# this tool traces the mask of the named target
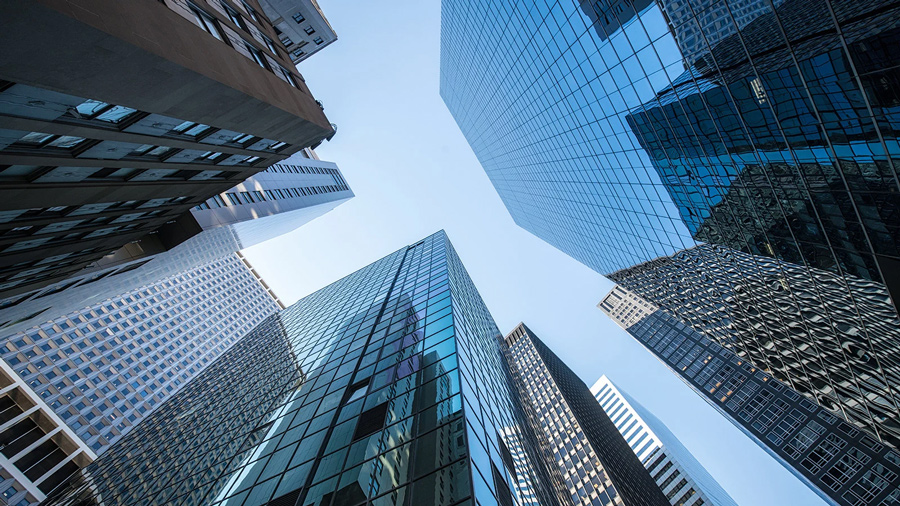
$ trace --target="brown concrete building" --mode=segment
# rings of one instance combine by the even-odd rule
[[[177,0],[110,2],[99,0],[9,0],[0,3],[0,155],[0,298],[26,292],[65,278],[123,246],[139,241],[142,248],[168,249],[199,231],[182,225],[178,218],[191,208],[303,148],[316,145],[334,133],[332,127],[278,40],[275,30],[255,0]]]

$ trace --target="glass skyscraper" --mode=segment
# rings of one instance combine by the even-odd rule
[[[647,470],[669,499],[672,506],[738,506],[735,502],[719,484],[669,430],[666,425],[604,375],[591,388],[591,392]]]
[[[751,363],[720,346],[660,308],[621,286],[616,286],[599,304],[600,309],[652,353],[712,406],[830,504],[843,506],[894,505],[900,503],[900,452],[883,444],[791,389]]]
[[[669,502],[607,415],[593,397],[588,388],[527,326],[521,324],[505,337],[504,349],[529,422],[544,447],[547,464],[556,484],[561,484],[562,503],[583,506],[631,505],[652,506],[667,506]]]
[[[285,505],[427,505],[484,504],[511,506],[558,504],[554,490],[548,490],[542,460],[519,407],[501,349],[501,335],[443,231],[392,254],[304,298],[261,323],[88,467],[66,488],[55,493],[48,504]]]
[[[896,302],[900,296],[900,187],[896,165],[900,151],[896,125],[900,78],[897,46],[900,2],[879,0],[752,0],[563,1],[551,4],[538,0],[442,1],[441,94],[517,224],[684,321],[713,341],[734,350],[829,410],[864,429],[886,444],[898,447],[898,332]],[[647,274],[665,263],[671,267],[664,276]]]
[[[667,257],[659,258],[610,275],[614,281],[652,301],[719,344],[764,370],[789,386],[895,447],[900,446],[900,427],[896,413],[895,387],[900,384],[900,365],[898,361],[900,322],[882,284],[859,278],[842,278],[828,271],[803,267],[778,260],[739,252],[721,246],[701,245]]]

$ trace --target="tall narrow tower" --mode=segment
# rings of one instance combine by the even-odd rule
[[[586,385],[524,324],[520,324],[504,340],[506,355],[531,426],[545,446],[548,467],[563,482],[566,500],[577,505],[630,505],[667,506],[669,502],[638,459],[616,427],[594,398]]]
[[[668,429],[665,424],[628,395],[604,375],[591,387],[591,391],[609,417],[673,506],[737,506],[732,498]]]

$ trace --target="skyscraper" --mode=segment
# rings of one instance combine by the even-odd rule
[[[670,503],[643,466],[610,419],[592,396],[587,386],[524,324],[520,324],[504,340],[506,356],[511,368],[531,426],[545,446],[547,465],[558,481],[562,482],[564,500],[570,504],[590,506],[625,505],[666,506]]]
[[[312,294],[261,323],[82,472],[68,487],[55,493],[49,504],[98,504],[304,504],[449,505],[475,499],[484,504],[517,505],[554,505],[555,497],[537,477],[543,464],[524,432],[527,427],[515,402],[498,330],[445,234],[441,232],[403,248]]]
[[[0,364],[2,388],[0,419],[0,476],[13,481],[0,488],[8,504],[18,505],[34,504],[78,469],[88,464],[189,382],[259,322],[284,307],[238,253],[222,257],[155,282],[79,308],[5,338]]]
[[[517,224],[681,319],[709,338],[740,353],[761,369],[768,369],[802,393],[890,445],[898,447],[897,351],[898,245],[900,241],[900,179],[895,167],[900,147],[894,126],[898,84],[895,21],[900,13],[900,3],[871,0],[743,0],[726,2],[695,0],[561,2],[553,5],[527,0],[499,2],[442,1],[441,94]],[[647,274],[673,259],[666,276]],[[749,291],[755,304],[741,306]]]
[[[668,313],[621,286],[617,286],[598,304],[601,309],[718,411],[830,504],[845,506],[892,505],[900,501],[900,453],[833,415],[829,411],[797,393],[741,357],[715,343]]]
[[[83,307],[93,301],[101,301],[223,257],[288,232],[333,209],[354,196],[335,163],[318,160],[313,151],[307,149],[251,177],[225,192],[214,196],[183,214],[171,229],[188,238],[170,250],[161,247],[155,235],[130,243],[92,264],[79,275],[37,291],[0,300],[0,337],[16,332],[41,320],[51,319]]]
[[[591,392],[647,470],[669,499],[672,506],[697,506],[708,505],[737,506],[735,502],[719,484],[668,429],[665,424],[615,385],[605,374],[591,388]]]
[[[37,0],[14,0],[0,4],[0,43],[5,49],[0,56],[0,298],[28,292],[66,278],[120,247],[154,232],[161,247],[168,249],[184,240],[182,229],[165,226],[205,200],[303,148],[318,144],[334,131],[277,39],[277,35],[255,0],[125,2]]]
[[[337,35],[323,13],[316,0],[260,0],[261,7],[273,24],[281,42],[287,51],[293,63],[298,64],[330,44],[337,40]]]
[[[900,447],[896,389],[900,382],[900,360],[897,343],[900,338],[900,322],[883,284],[859,278],[844,278],[824,270],[802,267],[775,259],[748,254],[713,245],[700,245],[667,257],[659,258],[610,275],[612,279],[700,331],[710,339],[756,365],[795,390],[895,447]]]

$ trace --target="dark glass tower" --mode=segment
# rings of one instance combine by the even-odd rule
[[[669,506],[670,502],[650,475],[583,381],[567,366],[523,323],[504,338],[504,350],[532,428],[544,444],[547,466],[556,476],[556,481],[563,484],[562,492],[568,504],[591,506],[620,505]]]
[[[312,294],[260,324],[81,473],[66,489],[57,491],[48,504],[285,505],[428,505],[483,504],[514,506],[559,504],[543,478],[546,474],[515,397],[501,349],[501,335],[444,233],[440,232],[400,250]]]
[[[441,94],[517,224],[687,322],[709,338],[735,350],[817,402],[893,446],[898,446],[898,336],[900,188],[896,166],[900,149],[896,124],[900,55],[896,50],[900,2],[876,0],[662,0],[653,3],[631,2],[567,2],[443,0]],[[679,265],[664,276],[646,273],[671,260]]]
[[[900,364],[898,360],[900,321],[882,285],[870,280],[844,278],[820,269],[806,269],[794,264],[735,251],[721,246],[701,245],[667,257],[659,258],[610,275],[625,287],[666,310],[716,343],[730,350],[826,408],[865,429],[896,448],[900,445],[900,426],[898,422],[896,388],[900,383]]]
[[[878,442],[867,434],[841,420],[727,349],[715,344],[698,332],[629,290],[616,286],[599,304],[600,308],[717,410],[830,504],[845,506],[894,505],[900,501],[900,453]]]

